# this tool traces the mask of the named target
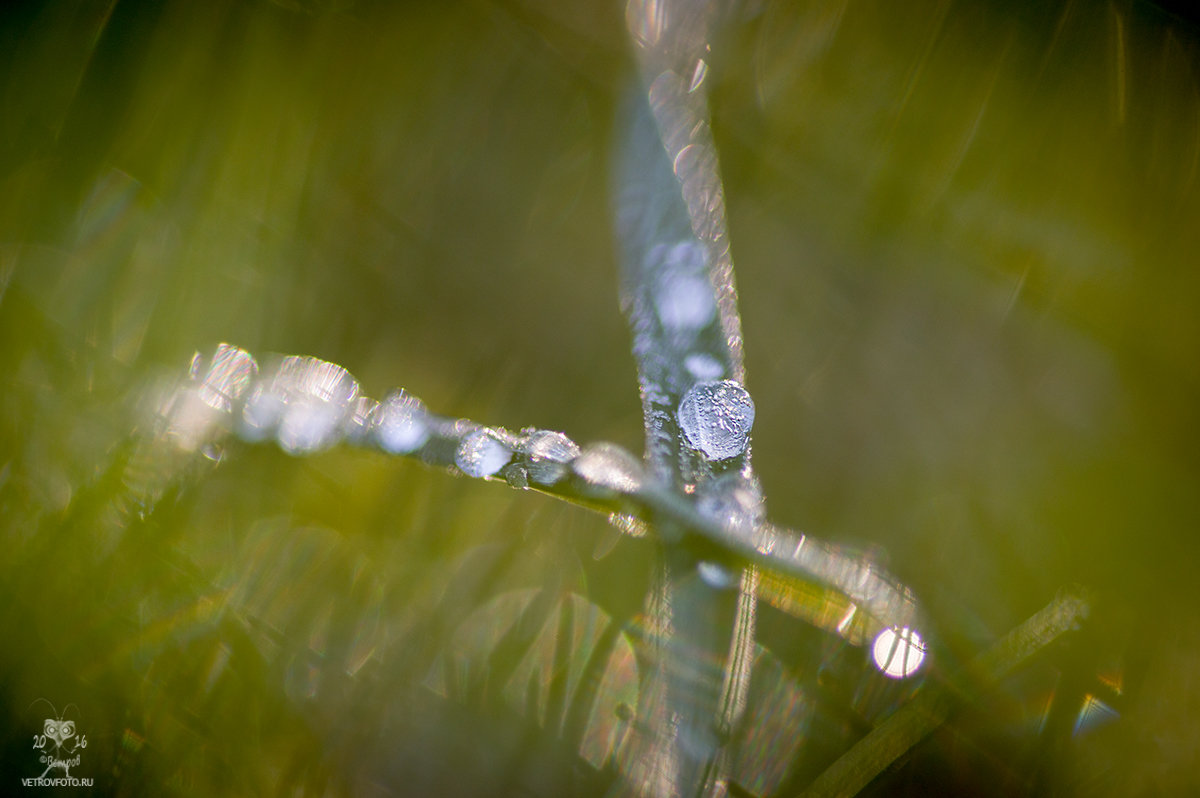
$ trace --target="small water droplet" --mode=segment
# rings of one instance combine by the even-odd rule
[[[493,430],[483,428],[471,432],[461,441],[455,456],[456,465],[467,475],[478,478],[493,476],[510,461],[513,452]]]
[[[189,371],[190,379],[174,388],[159,412],[167,420],[161,434],[183,451],[195,451],[218,439],[230,429],[234,406],[250,386],[257,371],[257,364],[249,353],[227,344],[221,344],[211,358],[206,360],[198,352],[193,358]]]
[[[380,404],[379,402],[366,396],[359,396],[351,407],[343,422],[342,433],[345,440],[349,443],[360,445],[365,444],[369,437],[371,420]]]
[[[725,368],[718,359],[704,353],[695,353],[687,355],[684,361],[684,366],[692,377],[700,381],[712,381],[721,378],[725,372]]]
[[[501,474],[507,484],[511,487],[522,490],[528,489],[530,473],[528,469],[523,463],[513,462],[502,468]]]
[[[873,658],[877,668],[885,675],[891,678],[905,678],[914,674],[922,665],[926,655],[926,646],[918,632],[908,627],[884,629],[875,639],[872,650]]]
[[[288,357],[282,365],[275,382],[284,388],[286,402],[276,435],[280,446],[290,454],[309,454],[328,447],[337,441],[342,421],[358,393],[358,383],[345,369],[335,364],[309,357]]]
[[[218,347],[211,360],[198,392],[201,401],[222,413],[231,413],[235,402],[239,400],[249,387],[258,370],[256,360],[246,351],[223,342]]]
[[[427,415],[424,404],[416,397],[401,388],[390,393],[376,409],[370,422],[371,433],[379,446],[386,452],[394,454],[409,454],[421,448],[428,439],[430,434]]]
[[[728,529],[748,532],[755,531],[762,524],[764,512],[761,491],[755,480],[748,479],[738,472],[730,472],[705,485],[704,489],[697,502],[697,510],[703,515]]]
[[[530,479],[537,484],[548,486],[555,484],[566,475],[569,463],[579,456],[581,450],[577,444],[562,433],[545,430],[538,430],[529,434],[522,448],[528,460],[528,474]]]
[[[251,442],[261,441],[272,435],[275,430],[284,411],[286,401],[284,395],[269,383],[260,382],[251,389],[244,406],[238,429],[239,435],[244,439]]]
[[[648,534],[649,528],[645,521],[633,515],[622,513],[611,513],[608,518],[609,523],[623,534],[636,538],[640,538],[644,537]]]
[[[719,564],[709,561],[700,561],[697,566],[697,572],[702,581],[710,587],[720,590],[731,589],[737,585],[737,580],[732,572]]]
[[[666,330],[676,333],[694,334],[712,322],[716,315],[716,302],[707,275],[707,251],[699,241],[685,240],[669,248],[655,248],[649,257],[661,259],[653,268],[657,276],[654,292],[654,302],[660,321]]]
[[[633,494],[642,488],[642,464],[622,448],[610,443],[599,443],[587,446],[571,464],[572,470],[595,495],[616,494]]]
[[[710,460],[725,460],[742,454],[747,448],[755,413],[754,404],[748,392],[739,383],[729,380],[697,383],[685,395],[678,409],[678,421],[688,443]]]

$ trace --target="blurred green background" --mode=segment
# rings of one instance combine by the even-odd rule
[[[140,454],[147,387],[225,340],[256,353],[312,354],[346,366],[375,398],[403,385],[438,412],[511,427],[533,425],[642,448],[635,368],[618,306],[610,205],[614,107],[635,76],[618,3],[521,1],[453,3],[67,0],[7,3],[0,15],[0,652],[0,704],[6,708],[0,793],[40,770],[28,743],[45,714],[35,699],[75,703],[90,743],[78,768],[108,794],[419,794],[428,789],[520,791],[492,777],[515,761],[559,762],[531,754],[555,735],[513,738],[514,720],[439,707],[425,724],[408,692],[455,619],[507,589],[563,584],[619,619],[637,611],[648,580],[649,542],[625,541],[599,563],[591,553],[607,533],[603,520],[549,500],[352,450],[295,460],[270,447],[229,446],[220,467],[189,463],[153,509],[128,506],[139,485],[174,466]],[[1032,761],[1046,773],[1005,787],[1116,794],[1196,790],[1199,635],[1195,586],[1200,370],[1200,36],[1194,23],[1142,2],[760,2],[728,9],[715,37],[710,81],[757,420],[754,452],[772,520],[875,553],[925,601],[945,668],[968,658],[1075,582],[1095,590],[1097,607],[1083,643],[923,747],[892,788],[967,793]],[[1105,675],[1123,720],[1039,752],[1047,696],[1075,688],[1078,673]],[[830,644],[766,614],[763,633],[801,680]],[[586,775],[548,776],[527,792],[600,789]],[[396,752],[433,761],[419,784]]]

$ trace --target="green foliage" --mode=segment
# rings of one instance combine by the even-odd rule
[[[461,704],[429,692],[430,669],[480,654],[460,637],[502,596],[544,595],[546,619],[634,620],[649,582],[647,541],[623,540],[605,560],[591,557],[608,529],[589,513],[367,453],[337,450],[305,461],[250,446],[181,459],[149,447],[153,386],[217,343],[322,356],[349,367],[377,397],[399,382],[445,412],[639,447],[641,425],[627,335],[617,309],[607,167],[614,99],[631,77],[619,10],[602,4],[168,3],[17,3],[0,12],[0,703],[5,710],[0,792],[40,770],[28,738],[42,725],[35,699],[74,703],[91,742],[78,769],[108,795],[314,794],[603,791],[616,771],[584,767],[560,731],[589,732],[565,686],[466,683]],[[1188,570],[1195,558],[1198,344],[1197,44],[1194,29],[1135,4],[1047,7],[765,3],[758,14],[729,19],[712,64],[714,119],[739,270],[749,381],[757,406],[755,460],[776,518],[855,545],[882,547],[937,620],[942,661],[953,672],[1073,580],[1094,586],[1102,604],[1089,632],[991,692],[955,685],[984,698],[878,790],[988,784],[1084,793],[1187,790],[1197,692],[1187,677],[1200,651]],[[746,785],[799,790],[908,695],[870,680],[860,653],[769,610],[762,619],[761,701],[791,707],[795,739],[760,737],[769,765],[747,767]],[[1095,673],[1116,680],[1125,722],[1073,739],[1072,716],[1041,715],[1046,694],[1096,691]],[[543,622],[484,673],[521,673],[543,630]],[[1043,757],[1031,743],[1043,718],[1064,743]]]

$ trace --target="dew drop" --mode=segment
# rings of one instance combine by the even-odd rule
[[[528,476],[535,483],[546,486],[554,485],[566,475],[569,463],[579,456],[581,450],[578,445],[562,433],[544,430],[539,430],[529,434],[523,448],[528,460]]]
[[[494,431],[485,428],[472,431],[461,441],[455,456],[456,465],[467,475],[478,478],[490,477],[499,472],[512,458],[512,449],[500,439]]]
[[[711,285],[707,276],[707,252],[700,242],[686,239],[663,252],[659,249],[652,251],[651,258],[662,258],[656,266],[657,277],[654,292],[654,303],[661,323],[666,330],[677,333],[696,333],[712,322],[716,315],[716,305]]]
[[[257,372],[257,363],[249,353],[236,347],[222,343],[209,360],[197,353],[192,359],[188,381],[174,388],[158,411],[167,422],[160,433],[177,447],[185,451],[200,451],[217,440],[233,426],[233,410],[250,387]]]
[[[926,655],[926,645],[917,631],[907,627],[900,628],[885,628],[876,638],[873,645],[872,654],[876,667],[886,676],[897,679],[905,678],[914,674],[922,665]]]
[[[526,465],[518,462],[512,462],[501,470],[501,475],[509,486],[521,490],[527,490],[529,485],[530,472]]]
[[[697,502],[697,510],[707,518],[732,531],[747,532],[757,529],[762,524],[764,512],[761,490],[754,479],[748,479],[738,472],[730,472],[705,485]]]
[[[710,587],[719,590],[729,590],[738,584],[733,572],[718,564],[710,561],[700,561],[697,566],[697,572],[701,580]]]
[[[664,279],[659,286],[655,301],[660,319],[664,327],[671,331],[682,332],[698,331],[707,325],[714,317],[715,306],[709,285],[704,278],[684,275],[677,275]]]
[[[631,494],[640,490],[642,483],[642,466],[633,456],[620,447],[610,443],[599,443],[587,446],[571,464],[572,471],[595,493]]]
[[[252,388],[245,403],[238,431],[242,438],[251,442],[262,441],[273,434],[283,414],[286,404],[286,398],[273,384],[260,382]]]
[[[686,393],[678,409],[678,421],[688,443],[710,460],[723,460],[738,456],[746,450],[755,414],[754,404],[748,392],[739,383],[729,380],[697,383]]]
[[[312,453],[328,447],[337,440],[337,432],[344,410],[326,403],[306,399],[297,401],[288,405],[280,422],[277,437],[280,446],[289,454],[300,455]]]
[[[176,387],[174,394],[165,400],[159,412],[165,423],[159,430],[159,435],[181,451],[193,452],[218,439],[224,431],[222,414],[200,399],[198,390],[194,385],[186,383]]]
[[[223,413],[230,413],[235,402],[239,400],[249,387],[258,370],[256,360],[246,351],[223,342],[218,347],[211,360],[207,371],[199,388],[199,398],[207,405]]]
[[[275,381],[285,397],[285,405],[278,423],[277,439],[281,447],[290,454],[308,454],[328,447],[338,440],[341,424],[358,394],[358,383],[345,369],[335,364],[309,357],[288,357],[283,363]]]
[[[687,356],[684,361],[684,366],[692,377],[701,381],[712,381],[721,378],[725,372],[725,367],[715,358],[705,353],[694,353]]]
[[[349,443],[361,445],[369,439],[371,420],[380,404],[379,402],[366,396],[359,396],[344,419],[342,432],[345,440]]]
[[[649,527],[647,523],[634,515],[621,513],[611,513],[608,518],[609,523],[621,533],[630,537],[639,538],[646,537],[649,531]]]
[[[430,435],[427,414],[424,404],[416,397],[401,388],[390,393],[376,409],[371,420],[371,433],[380,448],[389,453],[396,454],[410,454],[423,446]]]

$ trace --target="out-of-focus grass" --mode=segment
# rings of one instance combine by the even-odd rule
[[[489,761],[536,748],[505,748],[511,721],[434,717],[407,692],[439,634],[493,592],[561,580],[619,617],[636,612],[646,581],[647,544],[624,541],[607,561],[590,560],[603,524],[540,499],[351,451],[297,461],[271,449],[231,448],[222,466],[195,474],[144,519],[124,505],[145,386],[223,339],[252,350],[309,353],[346,365],[375,397],[402,384],[440,411],[513,426],[532,424],[640,447],[634,368],[616,299],[607,169],[612,105],[631,77],[618,7],[527,2],[488,4],[82,2],[9,4],[0,16],[0,480],[4,780],[40,773],[28,740],[41,723],[34,699],[76,703],[90,743],[79,770],[115,794],[279,793],[298,783],[314,790],[408,789],[386,765],[399,749],[440,764],[466,790],[490,783]],[[1077,792],[1175,791],[1190,786],[1200,631],[1192,615],[1197,449],[1200,78],[1196,28],[1141,4],[846,3],[766,3],[731,15],[713,49],[714,110],[742,300],[750,388],[758,405],[755,454],[773,519],[881,551],[930,607],[945,660],[965,659],[1043,604],[1063,582],[1085,582],[1101,596],[1082,671],[1120,674],[1126,719],[1043,757],[1023,757],[1056,674],[1036,674],[913,759],[908,788],[976,784],[978,763],[1047,763],[1049,783]],[[463,562],[496,551],[501,565],[472,580]]]

